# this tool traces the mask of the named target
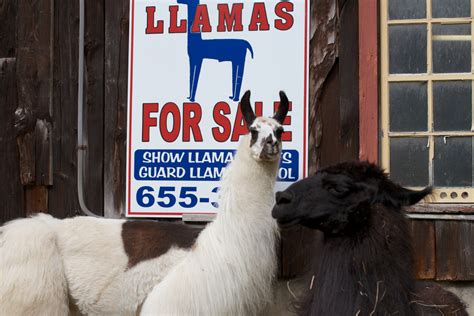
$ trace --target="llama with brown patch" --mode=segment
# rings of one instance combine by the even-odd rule
[[[379,167],[368,163],[353,162],[340,164],[320,170],[313,176],[295,183],[285,190],[276,194],[276,204],[271,214],[282,225],[300,224],[324,232],[323,248],[312,269],[312,280],[305,300],[299,304],[299,312],[304,315],[336,315],[340,316],[369,315],[467,315],[464,304],[453,294],[434,284],[414,281],[413,273],[412,243],[403,207],[415,204],[431,192],[430,187],[420,191],[415,191],[404,188],[390,181]]]
[[[7,223],[0,228],[0,315],[67,315],[73,310],[88,315],[136,315],[147,297],[142,314],[200,314],[213,315],[254,313],[269,300],[271,285],[275,270],[275,241],[277,236],[276,223],[271,217],[271,210],[274,203],[274,189],[281,150],[282,123],[288,111],[288,98],[281,92],[281,106],[273,118],[256,117],[250,105],[250,91],[243,96],[240,106],[250,133],[242,138],[234,160],[227,169],[221,184],[219,210],[216,220],[203,230],[178,223],[142,221],[79,217],[60,220],[44,214]]]

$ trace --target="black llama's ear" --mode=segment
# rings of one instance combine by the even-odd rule
[[[417,191],[408,189],[401,187],[400,188],[397,195],[402,205],[407,206],[413,205],[417,203],[432,192],[432,188],[431,187],[427,187],[421,191]]]
[[[432,192],[432,187],[426,187],[425,189],[418,191],[405,188],[401,186],[390,181],[380,188],[380,189],[377,193],[378,197],[376,199],[386,205],[389,204],[396,207],[404,206],[408,206],[416,204]]]
[[[241,99],[240,106],[245,122],[248,128],[250,128],[250,127],[256,118],[256,116],[251,106],[250,101],[250,97],[251,93],[250,90],[247,90]]]
[[[286,92],[280,91],[279,96],[280,94],[280,104],[278,109],[273,118],[281,124],[283,124],[283,122],[286,116],[289,109],[289,101],[285,93]]]

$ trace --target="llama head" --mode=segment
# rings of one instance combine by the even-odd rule
[[[256,117],[250,102],[250,91],[247,91],[242,98],[240,104],[241,111],[248,129],[250,132],[250,142],[249,144],[252,157],[258,161],[275,161],[279,159],[281,150],[281,138],[283,131],[283,127],[282,125],[288,111],[289,103],[287,96],[283,91],[280,91],[280,105],[277,111],[272,118],[266,117]]]
[[[294,224],[298,223],[310,228],[322,230],[325,234],[338,235],[343,235],[356,232],[364,227],[372,212],[375,204],[383,205],[386,212],[400,212],[402,207],[415,204],[432,191],[429,187],[421,191],[415,191],[404,188],[389,180],[386,174],[376,165],[365,162],[347,162],[322,169],[312,176],[295,183],[284,191],[276,193],[276,204],[271,212],[280,224]]]

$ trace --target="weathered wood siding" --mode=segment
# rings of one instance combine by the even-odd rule
[[[105,100],[104,96],[105,34],[105,0],[85,0],[85,37],[84,41],[85,45],[84,54],[85,69],[84,76],[85,83],[84,110],[84,128],[87,132],[85,136],[85,141],[87,144],[85,163],[88,169],[84,182],[84,195],[86,204],[90,209],[101,213],[103,209],[103,197],[104,135],[104,104]]]
[[[16,65],[16,59],[10,55],[14,51],[2,51],[0,57],[0,146],[1,150],[0,165],[1,182],[0,195],[0,223],[17,217],[25,215],[24,200],[24,191],[18,172],[19,168],[19,156],[15,134],[13,131],[14,122],[14,118],[13,114],[17,106],[16,91],[15,69]],[[2,43],[12,39],[0,38],[0,47],[3,47]],[[4,16],[0,6],[0,19]]]
[[[474,223],[470,222],[446,221],[436,221],[436,278],[440,280],[474,280],[474,254],[473,249],[474,245]]]
[[[126,141],[126,126],[128,59],[129,13],[129,0],[105,0],[105,55],[104,76],[104,95],[105,99],[104,106],[104,188],[103,193],[104,215],[108,217],[120,217],[125,211],[124,199],[125,195]]]
[[[0,143],[3,149],[1,169],[5,181],[0,192],[0,223],[39,211],[47,212],[61,218],[78,214],[79,206],[77,198],[77,99],[79,8],[78,1],[40,0],[34,2],[23,0],[15,1],[0,1],[0,95],[1,126],[7,127],[0,130]],[[120,217],[124,209],[123,201],[125,186],[126,111],[128,58],[128,0],[86,0],[85,33],[84,123],[87,146],[86,151],[85,190],[86,204],[95,213],[109,217]]]
[[[53,185],[49,191],[49,211],[56,216],[63,217],[72,216],[78,208],[76,185],[76,157],[77,135],[77,80],[79,12],[78,1],[57,1],[55,6],[54,23],[54,57],[53,76],[54,80],[53,101],[53,116],[54,120],[53,131]]]

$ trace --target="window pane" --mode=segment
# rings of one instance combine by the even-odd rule
[[[472,186],[472,137],[435,137],[434,177],[434,182],[435,186]]]
[[[389,87],[390,125],[390,131],[427,131],[427,86],[426,82],[405,82],[403,83],[390,83]]]
[[[470,35],[471,33],[471,25],[469,24],[433,24],[432,27],[432,34],[435,35]]]
[[[434,129],[436,131],[458,131],[462,130],[467,131],[471,131],[471,122],[472,112],[471,108],[472,98],[472,81],[442,81],[440,82],[433,82],[433,107]]]
[[[471,41],[470,43],[471,28],[471,24],[450,24],[446,25],[438,24],[433,24],[433,71],[436,73],[470,72],[471,68]],[[461,37],[464,37],[468,36],[467,40]],[[452,36],[458,36],[457,38],[453,38]]]
[[[427,58],[426,54],[427,44],[427,28],[425,24],[416,24],[414,25],[393,25],[389,27],[389,71],[391,74],[410,73],[426,73],[427,69]]]
[[[445,41],[433,40],[433,72],[438,73],[467,73],[471,72],[471,41]]]
[[[426,18],[426,0],[389,0],[389,20],[400,19],[409,19]]]
[[[390,143],[390,171],[391,179],[404,186],[426,186],[429,182],[428,160],[429,154],[428,141],[428,137],[410,138],[391,138]]]
[[[470,17],[470,0],[432,0],[432,15],[434,18],[455,17]]]

